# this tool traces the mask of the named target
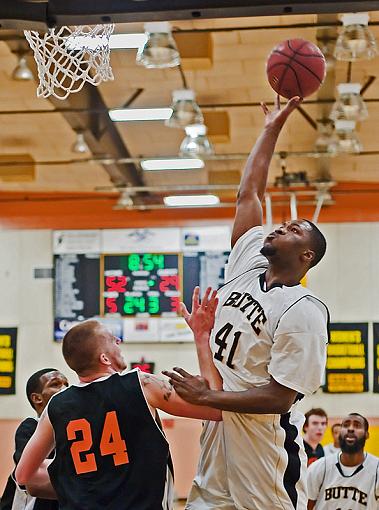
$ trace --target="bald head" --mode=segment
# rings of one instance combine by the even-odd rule
[[[106,351],[108,343],[112,340],[112,336],[110,333],[102,324],[95,320],[89,320],[75,326],[69,330],[63,338],[62,353],[69,367],[79,375],[87,375],[94,371],[98,368],[99,358],[102,352]]]

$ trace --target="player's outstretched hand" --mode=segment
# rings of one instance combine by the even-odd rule
[[[205,398],[210,390],[208,382],[203,377],[191,375],[183,369],[178,367],[174,367],[173,372],[169,371],[162,371],[163,374],[169,377],[170,383],[174,388],[177,394],[184,400],[192,404],[201,405],[206,405]]]
[[[213,329],[215,317],[215,312],[218,304],[217,291],[212,291],[211,287],[208,287],[200,303],[199,297],[200,293],[200,289],[197,285],[194,290],[192,298],[192,309],[191,314],[187,309],[184,303],[181,303],[181,313],[194,334],[195,341],[201,341],[203,340],[208,342],[210,331]]]
[[[290,99],[284,107],[285,108],[281,108],[280,96],[278,94],[277,96],[274,109],[270,111],[265,103],[261,103],[262,109],[265,115],[265,127],[276,127],[281,128],[290,114],[301,104],[302,100],[298,95]]]

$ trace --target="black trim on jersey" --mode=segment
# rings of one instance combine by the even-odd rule
[[[173,481],[175,481],[174,474],[174,469],[173,462],[170,450],[169,449],[169,454],[167,462],[168,468],[172,476]],[[155,416],[155,420],[157,424],[165,438],[167,440],[166,436],[164,432],[163,427],[158,411],[156,409]]]
[[[375,499],[378,500],[379,498],[379,492],[377,492],[378,482],[379,461],[378,459],[377,468],[376,466],[375,482],[374,489],[375,495]]]
[[[293,303],[284,311],[279,319],[277,324],[275,328],[275,332],[276,331],[279,325],[280,321],[285,314],[286,313],[295,305],[301,300],[308,297],[317,301],[322,304],[325,308],[327,313],[327,326],[328,344],[330,340],[330,315],[328,307],[319,299],[311,294],[306,294],[303,296],[301,296],[298,300]]]
[[[338,470],[342,477],[347,478],[353,477],[355,475],[362,470],[364,466],[363,463],[359,465],[355,471],[350,475],[345,475],[342,470],[339,460],[338,460],[336,464],[336,466]]]
[[[265,278],[267,270],[265,272],[260,274],[259,277],[259,281],[261,290],[266,293],[273,289],[274,288],[282,288],[284,284],[278,282],[278,283],[271,284],[273,285],[268,289],[264,287],[267,286],[267,283]]]
[[[257,269],[268,269],[264,266],[258,266],[249,269],[233,278],[233,279],[226,282],[222,285],[220,286],[218,290],[219,290],[230,283],[234,281],[241,276],[242,276],[251,271]]]
[[[298,500],[298,493],[296,489],[296,485],[300,478],[301,468],[301,463],[299,455],[300,446],[294,441],[298,435],[298,431],[296,427],[289,422],[290,417],[290,413],[285,413],[287,414],[281,415],[280,422],[281,427],[285,430],[285,436],[284,447],[288,456],[288,463],[283,478],[284,487],[292,503],[294,509],[296,509]]]

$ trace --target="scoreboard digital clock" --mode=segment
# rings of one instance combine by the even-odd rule
[[[125,316],[148,315],[156,316],[167,315],[177,315],[179,310],[180,298],[179,255],[163,253],[132,253],[119,255],[104,255],[102,259],[103,264],[102,299],[102,311],[104,316]]]

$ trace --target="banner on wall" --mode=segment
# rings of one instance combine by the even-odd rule
[[[373,393],[379,393],[379,323],[374,323],[373,326],[373,374],[374,378],[373,385]]]
[[[332,323],[330,326],[330,341],[327,348],[327,359],[325,379],[324,392],[333,393],[359,393],[368,391],[368,323]]]
[[[16,393],[15,383],[16,373],[16,358],[17,336],[17,328],[0,328],[0,395],[11,395]]]

